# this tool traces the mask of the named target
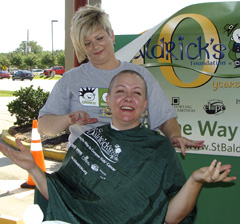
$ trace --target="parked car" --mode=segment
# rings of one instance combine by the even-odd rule
[[[25,70],[20,70],[13,75],[12,76],[12,80],[14,81],[16,79],[20,79],[22,81],[25,79],[29,79],[31,82],[33,78],[33,74],[29,71]]]
[[[18,70],[16,69],[10,72],[11,75],[15,74]]]
[[[10,77],[10,73],[6,71],[0,71],[0,79],[7,78],[9,79]]]
[[[32,69],[32,72],[33,76],[40,75],[40,76],[44,75],[44,71],[41,69]]]
[[[55,66],[53,67],[49,68],[51,69],[44,69],[44,73],[46,76],[50,76],[52,72],[55,72],[56,75],[63,75],[65,72],[65,70],[63,66]]]

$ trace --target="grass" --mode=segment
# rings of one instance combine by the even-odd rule
[[[0,97],[12,97],[13,96],[13,92],[15,91],[0,90]]]
[[[58,80],[63,76],[59,75],[54,75],[56,76],[52,78],[51,76],[42,76],[38,75],[34,77],[34,80]]]

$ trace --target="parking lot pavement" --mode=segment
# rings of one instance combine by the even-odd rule
[[[21,81],[19,80],[12,81],[11,79],[1,79],[0,82],[0,90],[7,90],[12,91],[19,90],[22,86],[22,88],[31,87],[29,86],[33,85],[33,88],[36,89],[39,87],[43,89],[45,91],[51,91],[53,87],[57,81],[58,80],[35,80],[33,79],[32,81],[28,80]]]
[[[25,189],[21,188],[21,184],[26,182],[28,177],[28,173],[24,170],[14,164],[7,158],[0,153],[0,216],[5,215],[18,218],[22,218],[26,210],[29,206],[33,204],[34,194],[34,189]],[[53,172],[59,169],[61,165],[61,162],[54,161],[50,160],[45,160],[46,170],[49,173]]]
[[[5,215],[18,218],[22,218],[24,213],[29,206],[33,203],[34,194],[34,190],[30,189],[24,189],[19,186],[27,181],[28,176],[27,172],[14,164],[10,160],[0,153],[0,216]],[[15,120],[15,117],[10,115],[7,109],[7,104],[15,98],[13,97],[1,97],[0,104],[0,135],[2,132],[2,130],[7,130],[11,126],[12,126]],[[46,171],[49,173],[56,171],[61,166],[61,162],[57,162],[52,160],[45,160]],[[7,144],[1,140],[0,136],[0,143]]]
[[[13,125],[13,124],[16,120],[15,116],[11,116],[11,115],[8,111],[8,109],[7,104],[13,100],[14,100],[14,97],[1,97],[0,100],[0,133],[2,133],[2,130],[7,129],[11,126]]]

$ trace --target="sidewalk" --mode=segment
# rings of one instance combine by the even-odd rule
[[[8,111],[8,109],[7,104],[15,99],[15,97],[1,97],[0,104],[0,133],[2,133],[2,130],[7,129],[11,126],[13,125],[13,124],[16,120],[16,119],[13,115],[12,117]]]
[[[24,189],[19,186],[23,183],[27,181],[28,175],[26,171],[20,168],[14,164],[7,158],[2,154],[0,152],[0,224],[6,224],[6,221],[1,221],[1,217],[8,216],[18,218],[22,218],[24,214],[29,205],[33,204],[34,194],[34,189]],[[13,97],[1,97],[0,104],[0,135],[3,130],[7,130],[13,124],[16,118],[11,116],[7,109],[7,104],[15,98]],[[50,173],[58,170],[61,165],[61,162],[45,159],[46,171]],[[2,140],[2,136],[0,136],[0,143],[7,144]]]
[[[28,176],[27,172],[15,165],[7,158],[0,154],[0,193],[0,216],[5,215],[13,217],[22,218],[24,213],[29,205],[33,204],[34,194],[34,189],[24,189],[19,186],[27,181]],[[45,160],[46,170],[50,173],[54,171],[58,170],[62,163],[58,162],[49,160]]]

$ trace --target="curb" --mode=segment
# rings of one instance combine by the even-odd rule
[[[22,219],[14,217],[4,215],[0,215],[0,224],[24,224],[24,221]]]
[[[66,152],[64,151],[60,151],[52,149],[46,148],[43,147],[43,151],[44,157],[48,159],[52,159],[58,161],[63,161],[64,157],[65,159]],[[2,130],[2,132],[1,137],[3,141],[9,145],[15,147],[13,148],[18,148],[17,144],[15,142],[15,138],[9,134],[8,130]],[[30,150],[31,144],[32,143],[23,142],[22,143],[26,149]]]

